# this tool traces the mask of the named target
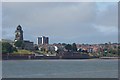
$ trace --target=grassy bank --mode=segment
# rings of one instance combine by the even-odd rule
[[[18,50],[17,52],[15,51],[14,50],[13,54],[34,54],[30,51],[26,50]]]

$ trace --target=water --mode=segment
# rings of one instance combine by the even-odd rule
[[[2,64],[2,77],[5,78],[117,78],[118,76],[118,61],[117,59],[111,60],[113,59],[108,60],[98,59],[86,59],[82,60],[15,60],[3,61]]]

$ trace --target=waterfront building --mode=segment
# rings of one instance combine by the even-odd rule
[[[19,25],[18,25],[15,32],[15,42],[18,41],[23,41],[24,45],[24,49],[29,50],[33,50],[34,48],[34,43],[29,41],[30,40],[24,40],[23,37],[23,31],[21,26]]]
[[[25,44],[24,49],[29,50],[33,50],[34,48],[34,43],[27,40],[24,40],[24,46]]]
[[[37,42],[38,46],[40,44],[49,44],[49,38],[44,36],[39,37],[37,38]]]

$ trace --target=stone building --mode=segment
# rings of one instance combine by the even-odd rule
[[[29,41],[30,40],[24,40],[23,37],[23,31],[21,26],[19,25],[18,25],[15,32],[15,42],[18,41],[23,41],[24,47],[24,49],[29,50],[33,50],[34,48],[34,43]]]
[[[15,33],[15,41],[22,40],[23,40],[23,31],[21,26],[19,25],[18,25],[16,30]]]
[[[24,49],[29,50],[33,50],[34,48],[34,43],[26,40],[24,40]]]

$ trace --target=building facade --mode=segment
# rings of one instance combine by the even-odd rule
[[[37,38],[37,42],[38,46],[40,44],[49,44],[49,38],[44,36],[39,37]]]
[[[37,40],[37,44],[39,44],[37,45],[42,44],[42,37],[38,37]]]
[[[19,25],[18,25],[15,32],[15,41],[22,40],[23,42],[23,31],[21,26]]]
[[[27,50],[34,50],[34,43],[26,40],[24,40],[24,49]]]
[[[33,50],[34,48],[34,43],[29,41],[30,40],[24,40],[23,37],[23,31],[21,26],[19,25],[18,25],[15,31],[15,42],[18,41],[22,41],[24,46],[23,48],[27,50]],[[19,49],[20,49],[20,48],[19,47]]]

